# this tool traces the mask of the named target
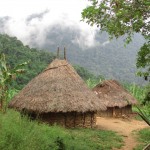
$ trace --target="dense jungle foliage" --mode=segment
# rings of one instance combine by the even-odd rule
[[[26,67],[26,71],[27,70],[25,74],[21,75],[17,78],[17,82],[14,82],[14,86],[16,89],[20,89],[25,85],[34,77],[42,71],[52,60],[56,58],[56,55],[53,53],[42,50],[38,50],[34,48],[30,48],[29,46],[24,46],[22,42],[20,41],[15,37],[9,37],[8,35],[4,35],[0,34],[0,53],[4,53],[6,55],[6,59],[8,63],[9,66],[13,68],[15,66],[24,62],[30,61]],[[97,77],[84,68],[79,66],[80,65],[74,65],[75,68],[78,74],[85,80],[89,79],[90,78],[97,81],[100,79],[98,78],[105,78],[101,76],[99,76]]]
[[[6,59],[8,63],[9,66],[10,64],[10,67],[13,67],[24,62],[30,61],[26,68],[28,70],[25,75],[20,75],[17,79],[17,85],[15,85],[15,88],[19,88],[20,89],[26,84],[35,76],[44,69],[46,65],[52,61],[55,57],[52,53],[50,53],[43,51],[39,51],[33,48],[29,48],[28,46],[24,46],[22,42],[16,39],[18,38],[14,37],[10,37],[7,35],[0,35],[0,53],[4,53],[6,55]]]

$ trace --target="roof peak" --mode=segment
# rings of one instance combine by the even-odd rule
[[[25,109],[31,112],[45,113],[50,112],[73,112],[71,111],[82,112],[93,111],[102,110],[106,110],[106,107],[99,99],[87,86],[71,65],[65,60],[61,60],[57,58],[46,68],[46,71],[44,71],[37,76],[33,79],[15,96],[11,102],[10,101],[9,107],[13,107],[19,110],[21,110]]]
[[[68,61],[63,59],[64,60],[60,59],[57,58],[53,60],[44,71],[51,69],[55,69],[63,66],[67,66],[69,64]]]

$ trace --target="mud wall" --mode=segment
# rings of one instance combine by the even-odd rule
[[[127,106],[121,108],[117,107],[108,107],[106,111],[101,111],[97,112],[97,116],[102,117],[122,117],[124,115],[128,115],[132,113],[132,106],[131,105],[127,105]]]
[[[96,117],[94,112],[79,113],[75,112],[70,112],[66,113],[46,113],[39,115],[39,119],[42,121],[52,125],[55,124],[56,124],[66,127],[70,128],[81,127],[88,128],[92,128],[96,126]]]

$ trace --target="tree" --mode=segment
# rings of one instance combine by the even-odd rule
[[[8,93],[11,87],[11,84],[13,80],[15,80],[17,75],[23,73],[25,70],[21,68],[27,64],[27,62],[17,65],[15,68],[11,69],[9,67],[7,64],[5,57],[5,55],[4,54],[0,54],[0,109],[4,112],[6,112],[7,106]]]
[[[109,35],[111,40],[113,37],[117,38],[121,36],[126,35],[126,44],[130,43],[132,41],[132,37],[134,33],[140,33],[144,36],[145,40],[145,42],[138,53],[137,62],[137,68],[141,69],[141,71],[137,73],[139,74],[137,75],[143,76],[147,81],[150,76],[150,22],[150,1],[148,0],[89,0],[93,3],[89,6],[83,10],[82,15],[83,20],[87,20],[85,21],[92,26],[95,25],[100,28],[101,31],[106,31]],[[150,125],[150,119],[137,105],[137,107],[139,111],[138,113],[147,124]],[[149,90],[146,98],[150,99],[149,98]]]
[[[95,25],[100,28],[101,31],[105,31],[109,34],[111,39],[115,37],[116,38],[120,37],[121,36],[126,35],[126,44],[130,43],[132,41],[132,37],[134,33],[140,33],[144,36],[145,40],[144,44],[141,48],[138,54],[137,63],[137,68],[141,69],[140,70],[138,74],[148,80],[148,77],[150,77],[150,25],[150,1],[148,0],[89,0],[92,2],[91,5],[84,9],[82,13],[82,17],[84,21],[85,21],[92,26]]]

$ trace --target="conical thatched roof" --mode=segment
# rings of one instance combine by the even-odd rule
[[[120,83],[114,80],[107,80],[105,81],[100,84],[96,85],[93,89],[94,93],[96,93],[99,98],[102,99],[104,104],[108,107],[113,107],[117,106],[121,108],[122,107],[123,107],[127,105],[132,105],[137,103],[137,100],[126,90],[122,87],[122,85],[118,84]]]
[[[44,113],[49,112],[69,112],[74,111],[78,112],[95,111],[100,109],[101,110],[106,110],[106,106],[101,102],[99,104],[99,100],[97,96],[88,88],[84,82],[69,63],[65,60],[63,60],[55,59],[45,70],[36,77],[29,82],[19,93],[18,95],[14,97],[12,101],[10,102],[9,107],[11,107],[15,108],[20,111],[25,109],[26,110],[30,112]]]

